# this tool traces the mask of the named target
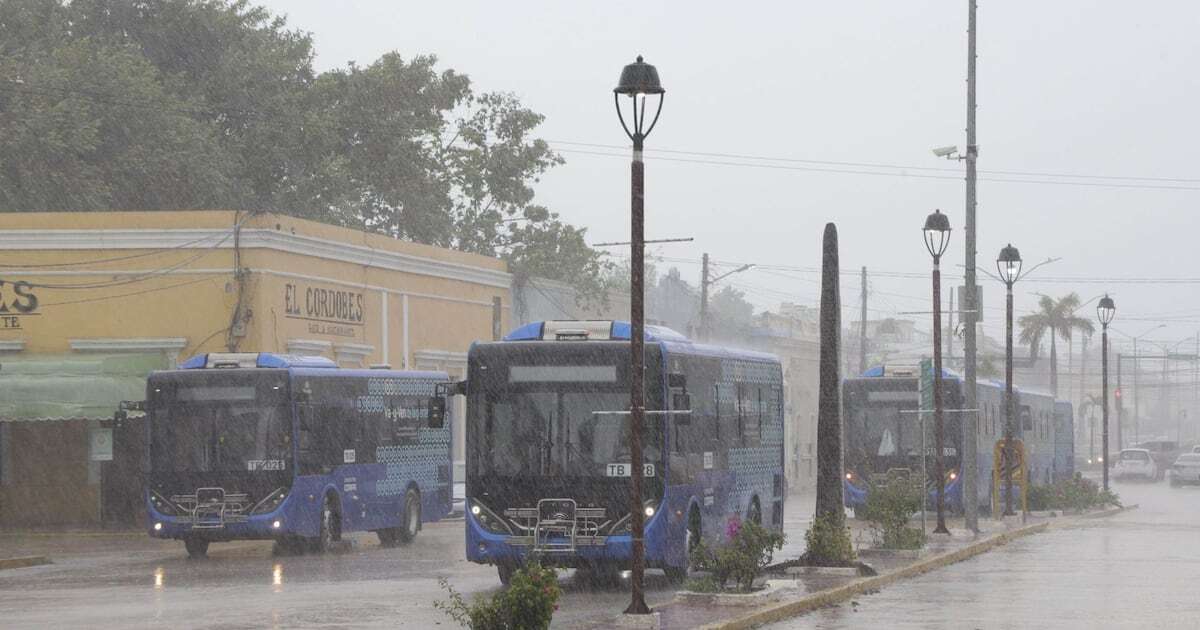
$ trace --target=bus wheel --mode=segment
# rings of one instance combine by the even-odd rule
[[[701,543],[701,519],[700,514],[696,508],[692,508],[689,513],[687,530],[685,534],[685,554],[684,565],[680,567],[665,566],[663,570],[669,581],[678,584],[686,580],[690,575],[692,563],[691,556],[696,547]]]
[[[188,554],[189,558],[194,559],[206,558],[209,545],[209,540],[193,537],[189,537],[184,539],[185,548]]]
[[[291,536],[282,536],[276,539],[272,551],[273,555],[278,556],[293,556],[303,554],[303,545],[301,540]]]
[[[381,546],[385,548],[391,548],[397,546],[399,542],[398,528],[385,528],[376,531]]]
[[[753,498],[747,514],[747,520],[758,525],[762,525],[762,519],[761,508],[758,498]]]
[[[315,553],[324,553],[330,551],[333,542],[340,539],[340,517],[334,505],[332,497],[326,497],[321,514],[319,532],[316,538],[309,541],[310,550]]]
[[[584,582],[593,587],[608,588],[614,587],[620,584],[620,568],[614,562],[596,561],[581,565],[577,570],[577,574]]]
[[[516,569],[512,564],[497,564],[498,576],[503,586],[509,586]]]
[[[419,493],[414,489],[409,489],[405,494],[404,509],[401,525],[397,528],[398,536],[398,540],[403,543],[411,542],[416,536],[420,529],[421,521],[421,503]]]

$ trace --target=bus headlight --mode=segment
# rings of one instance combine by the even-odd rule
[[[275,489],[264,498],[257,503],[251,511],[251,514],[265,514],[274,511],[287,498],[287,490],[281,487]]]
[[[953,481],[957,479],[957,472],[953,471],[952,470],[949,474],[949,481]]]
[[[153,527],[155,531],[161,531],[163,526],[164,525],[160,522],[156,522]]]
[[[615,534],[622,534],[631,533],[632,529],[631,512],[618,520],[610,529],[610,533]],[[653,500],[648,500],[644,502],[644,515],[648,518],[652,517],[656,512],[655,503],[657,502]]]
[[[512,535],[512,531],[507,523],[490,509],[474,500],[472,500],[470,510],[476,521],[486,530],[492,533],[505,534]]]
[[[156,492],[152,490],[150,492],[150,501],[156,511],[167,516],[178,516],[181,512],[179,508]]]

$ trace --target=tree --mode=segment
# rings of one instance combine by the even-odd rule
[[[1065,341],[1069,341],[1076,330],[1089,334],[1094,332],[1094,327],[1090,320],[1074,315],[1081,305],[1078,294],[1071,293],[1057,300],[1043,295],[1039,302],[1039,311],[1019,317],[1018,323],[1021,328],[1020,343],[1029,344],[1031,359],[1036,361],[1042,340],[1048,333],[1050,340],[1050,381],[1051,393],[1056,396],[1058,392],[1056,337],[1060,337]]]
[[[516,269],[575,284],[585,295],[600,286],[601,256],[585,244],[584,233],[534,201],[533,187],[547,170],[564,162],[535,132],[544,119],[507,93],[476,94],[467,75],[439,67],[433,54],[405,59],[393,51],[364,66],[354,64],[319,74],[314,71],[312,36],[289,28],[284,19],[242,0],[9,0],[0,4],[0,211],[216,208],[261,209],[507,259]]]

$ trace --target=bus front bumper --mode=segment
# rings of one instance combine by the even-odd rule
[[[211,541],[250,540],[268,540],[295,533],[297,523],[281,507],[269,513],[226,518],[222,520],[207,518],[194,519],[191,515],[175,516],[163,514],[148,504],[147,508],[148,532],[151,537],[165,539],[199,538]]]
[[[632,557],[632,534],[624,534],[601,536],[576,536],[573,546],[565,547],[565,541],[554,541],[562,543],[563,547],[535,549],[533,536],[516,536],[505,533],[494,533],[485,529],[468,509],[465,517],[466,529],[466,556],[469,561],[482,564],[499,564],[517,566],[525,563],[526,559],[535,555],[542,564],[572,568],[586,565],[611,563],[626,564]],[[645,522],[645,553],[648,566],[662,566],[661,555],[666,543],[666,537],[662,519],[656,515]]]

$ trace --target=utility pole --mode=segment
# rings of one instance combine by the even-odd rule
[[[1139,357],[1137,345],[1137,337],[1133,338],[1133,369],[1134,405],[1133,416],[1134,444],[1139,443],[1140,399],[1139,376]]]
[[[1118,452],[1123,449],[1123,433],[1122,429],[1123,421],[1123,399],[1121,375],[1122,371],[1123,357],[1121,353],[1117,353],[1117,384],[1115,400],[1117,411],[1116,436],[1116,449]],[[1105,452],[1103,455],[1105,465],[1108,466],[1109,453]]]
[[[709,294],[710,294],[709,287],[719,281],[729,276],[746,271],[754,267],[754,264],[745,264],[733,270],[715,277],[711,277],[709,261],[709,255],[705,252],[702,257],[701,302],[700,308],[701,330],[701,340],[705,341],[709,340],[708,322],[709,318],[708,310]]]
[[[947,358],[951,366],[953,366],[954,348],[954,340],[955,324],[954,320],[955,314],[955,291],[953,286],[949,294],[948,324],[947,347]]]
[[[709,276],[709,253],[703,253],[702,258],[701,300],[700,313],[700,334],[699,336],[702,341],[708,341],[708,298]]]
[[[1164,346],[1164,356],[1162,360],[1162,382],[1160,396],[1160,422],[1165,423],[1169,422],[1170,418],[1171,404],[1170,397],[1171,389],[1168,383],[1169,376],[1168,369],[1170,354]],[[1166,431],[1164,426],[1163,432],[1165,435]]]
[[[976,166],[978,151],[976,136],[976,0],[968,0],[968,31],[966,160],[965,247],[965,295],[962,301],[964,332],[964,373],[966,384],[965,408],[977,410],[976,339],[977,304],[976,269]],[[963,429],[963,460],[962,465],[964,497],[974,497],[976,488],[977,454],[976,433],[979,415],[975,412],[968,421],[961,422]],[[967,529],[978,533],[977,500],[963,501]]]
[[[860,325],[859,374],[860,376],[866,372],[867,368],[867,336],[866,332],[868,303],[867,280],[867,269],[864,265],[861,270],[861,310]]]
[[[1086,374],[1087,376],[1087,348],[1090,337],[1086,333],[1082,335],[1081,344],[1081,365],[1080,388],[1080,396],[1081,404],[1088,392]]]

